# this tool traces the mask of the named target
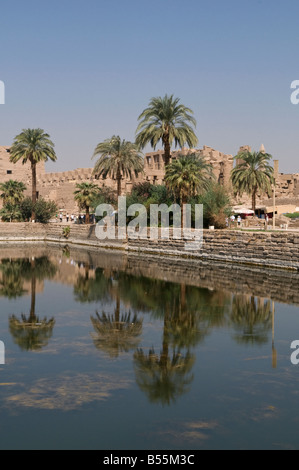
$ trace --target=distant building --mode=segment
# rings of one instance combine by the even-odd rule
[[[46,173],[45,164],[42,162],[37,165],[37,196],[50,200],[54,200],[60,209],[67,213],[79,213],[73,194],[76,188],[76,184],[89,181],[101,187],[105,186],[116,190],[116,182],[108,178],[102,178],[96,179],[93,174],[93,168],[80,168],[70,171]],[[200,149],[191,149],[185,148],[172,152],[171,159],[175,159],[181,153],[197,152],[205,158],[212,166],[216,180],[230,190],[230,174],[234,164],[234,159],[232,155],[223,153],[208,146],[204,146]],[[122,193],[130,193],[134,183],[148,181],[152,184],[163,184],[165,174],[164,151],[158,150],[153,152],[146,153],[144,157],[144,173],[136,178],[129,179],[123,178],[122,183]],[[10,147],[6,146],[0,146],[0,183],[11,179],[22,181],[27,187],[26,195],[31,195],[31,170],[30,163],[23,165],[21,161],[15,164],[11,163],[9,159]],[[277,203],[287,204],[292,203],[299,199],[299,173],[293,174],[287,174],[279,173],[276,183],[276,193]],[[267,196],[259,194],[256,202],[269,205]],[[250,203],[250,198],[245,195],[237,201]],[[242,146],[238,151],[250,150],[250,146]],[[263,144],[259,150],[265,151]]]

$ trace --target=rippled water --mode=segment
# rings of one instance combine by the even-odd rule
[[[26,247],[0,248],[0,340],[5,344],[5,364],[0,366],[0,449],[142,449],[298,449],[299,366],[291,363],[291,342],[299,338],[299,311],[297,301],[299,278],[297,273],[285,273],[243,270],[226,266],[198,265],[189,261],[150,259],[114,252],[102,252],[77,248],[35,245]]]

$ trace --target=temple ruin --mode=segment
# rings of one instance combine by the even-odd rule
[[[93,167],[87,168],[80,168],[70,171],[46,173],[45,164],[42,162],[37,165],[37,195],[47,200],[54,200],[60,210],[66,213],[78,213],[78,208],[74,200],[74,193],[77,183],[90,182],[116,190],[116,182],[107,177],[96,179],[93,173]],[[186,154],[190,152],[195,152],[204,157],[212,166],[216,181],[228,188],[231,193],[230,175],[235,163],[232,155],[223,153],[208,146],[204,146],[200,149],[190,149],[186,148],[172,152],[171,159],[177,158],[179,153]],[[144,172],[136,178],[129,179],[123,178],[122,183],[122,193],[130,193],[134,184],[147,181],[153,184],[163,184],[165,172],[164,155],[163,149],[152,152],[146,153],[144,157]],[[31,195],[31,170],[29,162],[24,165],[20,162],[14,164],[10,162],[10,146],[0,146],[0,181],[4,182],[10,179],[21,181],[27,186],[26,195]],[[278,177],[276,181],[276,201],[278,205],[299,205],[299,173],[293,174],[278,173]],[[258,194],[257,205],[271,205],[271,195]],[[250,199],[246,194],[241,198],[236,198],[232,197],[233,203],[250,204]],[[242,146],[238,151],[250,150],[250,146]],[[265,150],[262,145],[260,151]]]

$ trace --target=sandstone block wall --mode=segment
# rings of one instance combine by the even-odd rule
[[[184,249],[186,240],[180,239],[161,239],[153,240],[149,239],[143,240],[130,239],[126,240],[99,240],[95,233],[95,225],[78,225],[70,224],[71,230],[68,240],[63,235],[63,225],[59,223],[45,225],[28,223],[0,223],[0,243],[32,241],[47,241],[56,243],[73,244],[103,248],[112,248],[147,255],[152,254],[167,257],[189,258],[191,260],[202,260],[206,262],[213,262],[217,261],[225,263],[288,269],[299,272],[299,232],[240,232],[232,230],[203,230],[203,246],[199,250],[188,251]]]

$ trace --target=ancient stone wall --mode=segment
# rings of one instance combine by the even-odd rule
[[[72,224],[69,239],[65,238],[62,233],[63,227],[60,223],[55,223],[46,225],[27,223],[0,223],[0,243],[32,241],[38,242],[43,241],[64,244],[74,244],[99,248],[106,248],[117,249],[143,255],[155,255],[182,258],[207,262],[222,262],[241,265],[269,267],[299,271],[299,234],[295,232],[280,231],[274,232],[241,232],[233,230],[204,230],[202,248],[195,250],[185,250],[186,239],[152,239],[138,240],[134,239],[122,240],[99,240],[95,233],[95,225],[78,225]]]
[[[78,215],[79,209],[74,200],[74,192],[78,183],[87,182],[92,182],[100,187],[105,186],[116,191],[116,182],[108,178],[95,179],[92,168],[78,168],[71,171],[46,173],[44,163],[39,163],[37,167],[37,187],[38,195],[48,200],[54,200],[65,215],[73,213]],[[186,154],[190,152],[197,152],[205,158],[212,166],[216,181],[224,185],[231,191],[230,175],[234,165],[234,159],[232,155],[222,153],[208,146],[203,146],[202,149],[190,149],[186,148],[172,152],[172,158],[177,158],[178,153]],[[165,175],[164,150],[146,153],[144,160],[144,173],[135,178],[122,180],[122,193],[130,193],[134,184],[139,182],[148,181],[153,184],[163,184]],[[29,163],[23,165],[21,161],[15,164],[9,162],[9,147],[1,146],[0,151],[0,183],[13,179],[21,181],[27,186],[26,195],[31,195],[31,169]],[[276,182],[276,195],[277,203],[288,204],[299,205],[299,173],[293,174],[285,174],[279,173]],[[272,194],[268,196],[259,192],[257,196],[257,206],[271,206]],[[241,197],[232,197],[232,204],[243,204],[251,207],[251,198],[245,194]],[[246,145],[239,148],[239,152],[251,150],[250,146]]]

